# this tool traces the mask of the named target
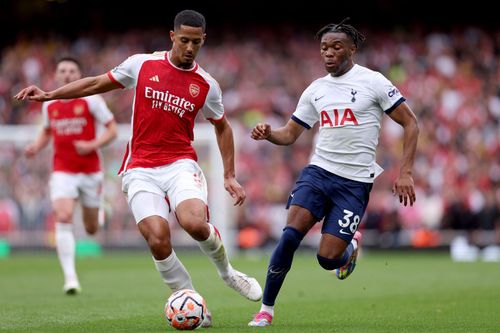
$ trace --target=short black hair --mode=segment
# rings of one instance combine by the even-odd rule
[[[351,25],[344,23],[351,18],[348,17],[344,19],[338,24],[329,24],[320,29],[316,34],[315,38],[320,40],[324,34],[332,32],[337,33],[344,33],[350,37],[357,48],[365,41],[366,37]]]
[[[59,58],[56,63],[56,66],[60,64],[62,62],[69,61],[67,62],[72,62],[77,65],[78,68],[81,72],[82,68],[81,63],[75,57],[69,56],[64,56],[60,58]]]
[[[206,21],[204,16],[200,13],[196,11],[192,10],[183,10],[176,15],[174,21],[174,29],[178,29],[182,25],[193,27],[201,27],[203,32],[205,32],[206,26]]]

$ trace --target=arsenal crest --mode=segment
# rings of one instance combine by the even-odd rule
[[[84,107],[81,105],[76,105],[73,110],[73,111],[75,115],[79,115],[83,113],[84,111]]]
[[[194,84],[190,84],[189,89],[189,93],[190,93],[192,97],[197,97],[200,91],[200,87],[198,85]]]

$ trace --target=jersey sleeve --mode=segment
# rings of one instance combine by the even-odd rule
[[[50,127],[50,122],[48,112],[48,102],[43,102],[41,112],[42,110],[42,128],[45,129],[49,129]]]
[[[220,88],[217,82],[213,79],[209,81],[209,90],[206,99],[205,103],[201,110],[205,118],[209,120],[216,121],[221,120],[224,116],[224,107],[222,101],[222,93]]]
[[[107,73],[109,78],[115,83],[119,86],[126,89],[130,89],[136,86],[139,71],[145,59],[144,55],[138,54],[130,57],[123,62]]]
[[[88,96],[87,100],[89,107],[90,112],[98,122],[105,125],[115,118],[112,113],[106,104],[103,98],[99,95]]]
[[[318,113],[312,103],[312,98],[314,91],[314,85],[310,85],[302,94],[300,98],[296,109],[291,118],[296,122],[304,127],[308,129],[312,128],[319,119]]]
[[[375,91],[376,97],[381,108],[388,114],[394,110],[398,106],[406,100],[401,94],[399,90],[386,78],[382,74],[378,73],[374,77],[371,85]]]

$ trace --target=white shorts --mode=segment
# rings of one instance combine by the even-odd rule
[[[75,199],[79,198],[83,207],[94,207],[96,208],[101,206],[103,183],[103,173],[101,172],[87,174],[85,173],[69,173],[56,171],[52,173],[49,184],[51,200],[66,198]]]
[[[188,159],[182,159],[168,165],[154,168],[134,168],[124,173],[122,177],[122,189],[126,196],[130,207],[137,223],[148,216],[157,215],[161,216],[169,220],[168,213],[172,214],[180,202],[189,199],[201,199],[206,205],[207,201],[207,185],[203,172],[199,166],[195,161]],[[155,195],[137,195],[142,192],[147,192]]]

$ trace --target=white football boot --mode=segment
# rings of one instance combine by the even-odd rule
[[[77,279],[74,279],[66,281],[63,287],[63,292],[68,295],[76,295],[81,293],[81,287],[78,280]]]
[[[236,270],[232,269],[229,275],[223,279],[228,286],[237,291],[243,296],[252,301],[259,301],[262,297],[263,293],[262,289],[260,285],[256,279],[248,276]]]

